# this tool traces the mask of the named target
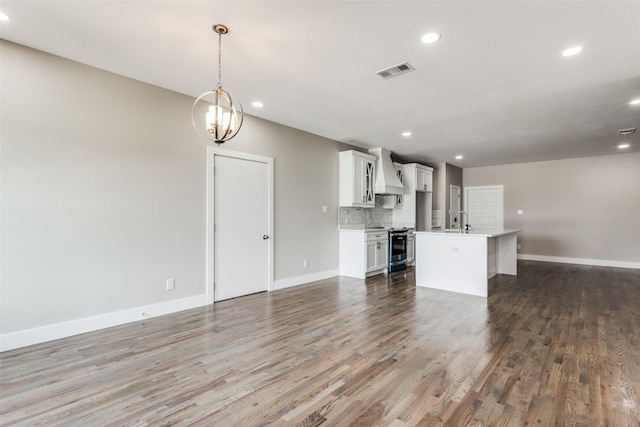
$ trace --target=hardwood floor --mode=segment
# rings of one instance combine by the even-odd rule
[[[640,270],[618,269],[519,261],[519,277],[499,276],[490,281],[489,299],[415,287],[413,269],[363,280],[341,277],[279,291],[248,296],[145,321],[2,353],[0,421],[3,426],[143,426],[150,425],[261,426],[269,425],[324,426],[526,426],[640,426]]]

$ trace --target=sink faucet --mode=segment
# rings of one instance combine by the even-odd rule
[[[455,220],[459,222],[459,233],[462,234],[463,232],[463,215],[467,215],[467,213],[461,210],[462,211],[458,211],[456,215]]]

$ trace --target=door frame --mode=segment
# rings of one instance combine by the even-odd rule
[[[206,270],[205,278],[206,284],[206,299],[208,304],[214,304],[215,252],[215,240],[214,236],[215,218],[215,199],[214,195],[215,185],[215,173],[214,168],[216,156],[228,157],[243,160],[264,163],[267,165],[268,175],[267,213],[268,217],[267,221],[268,227],[267,233],[269,237],[268,241],[267,258],[267,290],[272,292],[274,280],[274,235],[274,159],[269,157],[234,151],[207,146],[206,179]]]

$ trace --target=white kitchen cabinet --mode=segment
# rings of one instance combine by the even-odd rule
[[[431,230],[433,175],[433,169],[427,166],[415,163],[403,164],[404,174],[404,182],[405,192],[402,206],[393,210],[393,222],[399,224],[416,229],[420,231]]]
[[[365,272],[366,274],[386,269],[388,265],[388,233],[368,232],[365,235]]]
[[[375,165],[376,159],[374,156],[356,151],[351,150],[339,153],[339,205],[345,207],[375,207],[375,201],[374,186],[375,180]]]
[[[433,180],[432,169],[421,165],[416,165],[416,191],[420,191],[433,192]]]
[[[361,230],[340,230],[339,237],[339,269],[340,275],[364,279],[364,278],[378,274],[382,274],[386,272],[388,264],[388,232],[385,230],[369,231]]]
[[[423,191],[432,192],[433,188],[433,168],[423,165],[415,163],[402,165],[404,172],[404,179],[405,195],[410,195],[418,191]]]

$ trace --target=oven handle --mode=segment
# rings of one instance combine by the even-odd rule
[[[406,260],[401,260],[399,261],[391,262],[389,263],[391,266],[402,265],[407,263]]]
[[[389,233],[389,236],[390,238],[398,236],[403,236],[408,237],[408,233],[406,232],[402,232],[404,233]]]

